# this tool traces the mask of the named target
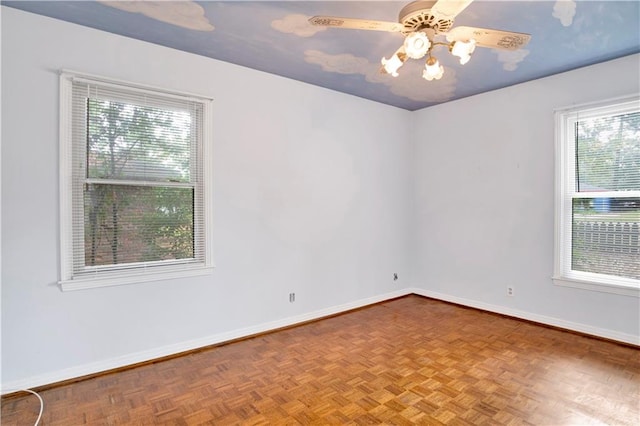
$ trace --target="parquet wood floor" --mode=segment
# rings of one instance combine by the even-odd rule
[[[443,425],[640,425],[640,350],[634,348],[416,296],[408,296],[331,318],[182,356],[42,391],[45,407],[41,425],[202,425],[330,425],[334,424]],[[30,425],[36,419],[40,403],[32,396],[17,396],[3,399],[2,425]]]

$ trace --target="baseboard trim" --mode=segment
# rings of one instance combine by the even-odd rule
[[[409,288],[410,292],[422,296],[461,305],[486,311],[500,314],[571,331],[637,346],[640,346],[640,336],[623,333],[616,331],[564,320],[556,318],[532,313],[497,305],[490,304],[478,301],[436,292],[419,288]]]
[[[22,389],[37,388],[118,369],[125,367],[152,361],[174,355],[257,335],[280,329],[294,326],[328,317],[407,295],[412,294],[412,288],[400,290],[355,301],[307,313],[253,326],[221,333],[187,341],[91,363],[10,382],[4,383],[0,390],[0,395],[10,394]]]
[[[580,333],[636,346],[640,346],[640,337],[633,335],[564,320],[473,300],[413,287],[367,298],[283,319],[222,333],[113,358],[5,383],[0,390],[0,395],[10,394],[22,389],[38,388],[102,373],[177,355],[183,353],[229,342],[321,319],[397,298],[413,294],[499,314]]]

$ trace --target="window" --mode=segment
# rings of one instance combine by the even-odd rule
[[[61,200],[61,287],[65,290],[147,281],[208,273],[212,266],[211,233],[211,142],[211,101],[205,98],[112,81],[97,77],[64,72],[61,76],[60,192]]]
[[[603,103],[574,108],[556,112],[556,243],[554,283],[564,285],[630,295],[639,295],[640,283],[640,102],[638,96]]]

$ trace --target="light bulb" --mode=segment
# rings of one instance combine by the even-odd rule
[[[405,39],[404,44],[404,49],[408,57],[415,59],[419,59],[423,57],[428,51],[431,45],[431,43],[427,35],[424,32],[418,31],[408,35]]]
[[[391,58],[387,59],[383,57],[381,61],[382,66],[383,66],[382,70],[388,74],[390,74],[394,77],[398,76],[397,70],[401,67],[406,60],[406,55],[398,50]]]
[[[430,81],[434,79],[438,80],[443,77],[444,70],[443,66],[440,65],[438,60],[434,57],[429,57],[426,63],[425,68],[423,72],[422,77],[427,80]]]
[[[476,44],[476,40],[472,39],[467,42],[457,41],[452,45],[451,49],[451,53],[455,56],[460,57],[460,64],[465,65],[470,59],[470,54],[475,50]]]

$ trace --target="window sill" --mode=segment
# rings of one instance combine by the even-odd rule
[[[112,286],[124,285],[172,279],[206,275],[210,275],[213,271],[213,267],[205,267],[201,266],[199,267],[180,269],[179,270],[173,269],[169,271],[163,271],[139,273],[132,273],[113,275],[106,277],[82,277],[69,280],[63,280],[58,283],[62,291],[70,291]]]
[[[640,297],[640,287],[632,284],[627,285],[623,284],[606,283],[573,278],[554,276],[553,281],[555,285],[567,287],[577,288],[608,293],[629,296],[636,297]]]

